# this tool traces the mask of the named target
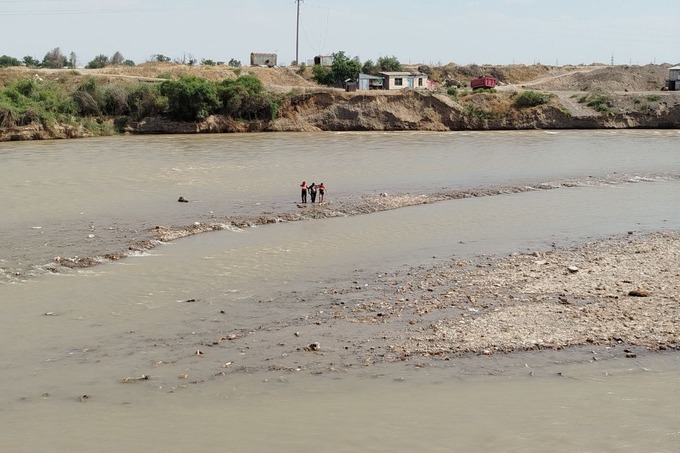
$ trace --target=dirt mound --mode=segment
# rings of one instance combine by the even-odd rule
[[[152,62],[131,66],[112,66],[99,69],[33,69],[21,67],[0,68],[0,87],[18,79],[37,76],[43,79],[63,80],[67,78],[77,78],[81,76],[92,76],[115,79],[134,79],[152,81],[192,75],[214,81],[236,78],[240,75],[250,74],[256,76],[264,85],[273,89],[290,89],[294,87],[318,87],[316,83],[304,78],[291,68],[279,67],[249,67],[235,68],[225,65],[195,65],[191,66],[173,63],[163,63]]]
[[[528,88],[550,91],[607,91],[611,92],[624,91],[659,91],[663,87],[668,76],[668,69],[671,65],[656,65],[634,66],[623,65],[619,66],[603,66],[581,69],[562,76],[539,79],[526,84]]]

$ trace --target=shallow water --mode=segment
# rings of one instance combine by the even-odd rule
[[[208,375],[220,359],[238,361],[238,357],[192,358],[196,337],[214,329],[248,328],[314,310],[302,301],[281,307],[295,291],[314,291],[336,281],[352,281],[358,271],[374,273],[456,257],[540,250],[622,233],[680,229],[680,154],[677,131],[456,133],[448,134],[267,134],[196,137],[123,137],[63,142],[0,144],[0,189],[5,193],[0,230],[0,263],[5,276],[0,286],[1,327],[0,332],[0,451],[89,451],[97,449],[187,451],[226,449],[253,451],[450,451],[453,445],[464,451],[664,451],[674,451],[680,435],[677,422],[680,361],[677,354],[652,355],[637,360],[561,365],[565,355],[477,359],[454,367],[436,370],[376,366],[352,373],[321,376],[266,372],[221,376],[193,386],[176,377],[181,366],[190,374]],[[27,275],[53,256],[104,252],[153,224],[182,225],[220,215],[247,215],[287,208],[297,201],[299,180],[304,178],[329,185],[329,200],[378,192],[435,191],[443,187],[493,187],[571,180],[576,187],[448,201],[362,216],[298,222],[208,233],[159,246],[146,255],[68,273]],[[151,372],[153,380],[123,385],[117,379]],[[154,360],[179,357],[174,368],[156,368]],[[517,360],[531,360],[532,378]],[[185,205],[175,202],[180,194],[193,201]],[[185,304],[194,297],[202,304]]]
[[[529,185],[553,181],[586,184],[653,178],[679,178],[678,131],[609,131],[533,132],[455,133],[348,133],[122,137],[40,143],[0,143],[0,187],[3,215],[0,225],[0,266],[7,273],[30,274],[57,256],[64,258],[85,257],[123,250],[136,240],[148,237],[147,230],[157,225],[182,226],[200,222],[220,221],[230,217],[290,210],[298,200],[300,180],[327,183],[330,203],[335,199],[355,199],[365,194],[436,191],[443,188],[458,189]],[[189,199],[191,203],[176,203],[179,195]]]
[[[621,363],[556,364],[534,367],[531,357],[520,357],[528,363],[505,371],[491,366],[494,375],[469,375],[462,369],[435,369],[395,372],[378,367],[341,377],[285,376],[232,376],[210,386],[194,386],[174,392],[122,385],[113,392],[100,391],[82,403],[74,396],[55,395],[36,397],[0,409],[3,434],[0,443],[4,451],[20,452],[47,451],[82,452],[114,448],[118,451],[271,451],[345,452],[360,451],[474,451],[507,452],[676,451],[680,428],[676,420],[680,404],[677,374],[680,357],[654,356]]]

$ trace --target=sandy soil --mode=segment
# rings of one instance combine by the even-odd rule
[[[432,266],[375,275],[371,281],[342,288],[327,288],[331,301],[327,312],[332,319],[366,326],[379,351],[371,360],[403,360],[410,357],[437,356],[444,358],[468,354],[487,354],[544,348],[557,349],[578,345],[610,345],[623,344],[656,350],[680,347],[680,234],[673,232],[639,236],[632,232],[628,237],[616,238],[567,250],[551,250],[499,258],[488,257],[473,261],[451,261]]]
[[[435,264],[385,272],[357,271],[353,281],[340,281],[304,292],[283,293],[261,302],[281,314],[276,321],[239,330],[196,333],[190,345],[170,347],[169,351],[156,351],[157,356],[165,358],[151,367],[141,368],[143,376],[151,375],[156,385],[177,386],[176,374],[191,368],[187,382],[195,384],[237,373],[303,373],[321,374],[345,372],[383,364],[411,367],[457,367],[467,374],[489,373],[486,356],[495,356],[494,367],[517,367],[532,354],[542,354],[538,361],[591,362],[616,358],[626,359],[662,351],[680,351],[680,231],[644,234],[636,233],[566,249],[554,249],[501,257],[480,257],[474,260],[446,260]],[[195,351],[190,359],[187,350]]]
[[[564,361],[586,361],[617,357],[632,358],[651,351],[680,350],[680,232],[672,231],[644,234],[632,231],[626,235],[564,249],[557,248],[507,256],[482,256],[472,260],[439,260],[430,265],[384,271],[358,270],[353,280],[335,281],[303,293],[281,293],[262,303],[273,303],[272,308],[292,307],[289,316],[284,313],[274,322],[233,331],[206,332],[196,347],[207,356],[231,358],[227,370],[205,370],[216,374],[259,371],[329,373],[384,363],[401,363],[407,366],[439,366],[463,358],[531,352],[560,351]],[[347,203],[342,216],[436,201],[443,193],[415,197],[383,195],[364,198],[361,203]],[[338,214],[338,206],[299,207],[299,218],[322,217]],[[159,231],[171,240],[181,231]],[[480,193],[459,196],[485,196]]]

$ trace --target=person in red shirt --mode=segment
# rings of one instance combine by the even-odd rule
[[[325,186],[323,182],[321,183],[320,183],[318,187],[319,195],[319,203],[323,203],[324,199],[325,191]]]
[[[303,181],[300,186],[301,188],[301,199],[302,203],[307,203],[307,186],[305,181]]]

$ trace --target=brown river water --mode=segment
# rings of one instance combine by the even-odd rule
[[[677,452],[680,439],[680,352],[583,363],[572,359],[569,351],[551,351],[459,359],[443,367],[423,369],[383,363],[343,373],[314,374],[257,367],[246,373],[213,373],[222,364],[244,361],[258,345],[231,356],[194,356],[197,338],[214,329],[247,329],[305,316],[315,309],[297,294],[312,293],[332,283],[449,258],[539,250],[635,231],[680,230],[680,131],[604,131],[445,133],[345,133],[127,137],[26,143],[0,143],[0,364],[0,452],[166,451],[340,452],[347,451],[450,451]],[[300,181],[326,183],[328,202],[358,200],[365,195],[556,185],[561,188],[447,201],[366,215],[282,223],[243,229],[228,226],[228,218],[297,210]],[[225,229],[170,242],[120,260],[82,269],[61,269],[53,258],[95,257],[125,249],[155,226],[186,226],[199,222],[226,222]],[[120,382],[149,374],[149,381]],[[191,202],[177,203],[179,195]]]

